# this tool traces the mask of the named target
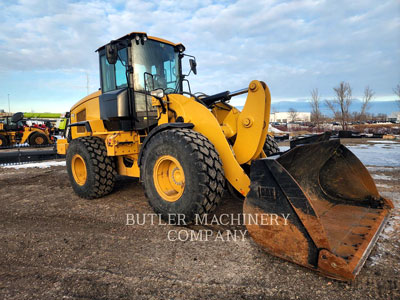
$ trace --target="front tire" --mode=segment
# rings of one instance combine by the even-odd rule
[[[95,137],[84,137],[72,140],[68,148],[66,159],[68,175],[72,186],[76,194],[82,198],[89,199],[99,198],[108,194],[113,190],[116,178],[115,163],[113,157],[107,156],[107,151],[104,143],[102,139]]]
[[[212,212],[219,203],[224,191],[225,178],[220,158],[215,148],[206,137],[199,133],[189,129],[171,129],[159,133],[152,138],[143,150],[144,154],[141,170],[141,176],[146,196],[152,208],[166,220],[177,215],[184,215],[185,223],[192,223],[196,217]]]
[[[7,137],[3,136],[5,135],[0,134],[0,148],[3,147],[9,146],[8,145],[8,141]]]
[[[29,138],[29,145],[33,146],[36,145],[47,145],[48,143],[48,139],[46,135],[42,133],[38,132],[34,132]]]

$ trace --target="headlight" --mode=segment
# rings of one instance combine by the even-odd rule
[[[164,93],[163,89],[159,88],[161,89],[157,89],[150,92],[151,96],[153,96],[157,98],[162,98],[164,97]]]

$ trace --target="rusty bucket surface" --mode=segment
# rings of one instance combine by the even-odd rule
[[[363,265],[385,224],[393,205],[391,201],[380,196],[373,180],[368,171],[355,155],[337,140],[329,141],[297,146],[275,159],[261,159],[253,162],[251,168],[251,187],[244,203],[244,214],[250,216],[253,221],[246,224],[248,230],[253,239],[268,252],[272,254],[323,273],[326,276],[342,280],[353,280]],[[266,222],[265,214],[273,216],[274,222]]]

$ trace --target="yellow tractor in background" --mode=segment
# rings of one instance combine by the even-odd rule
[[[71,109],[65,138],[57,141],[58,154],[66,154],[68,174],[74,191],[83,198],[91,199],[104,196],[113,190],[117,174],[140,178],[143,183],[146,196],[154,211],[165,218],[182,214],[188,224],[197,216],[212,213],[227,188],[244,199],[243,210],[247,228],[252,238],[268,252],[319,272],[329,277],[344,280],[353,280],[369,254],[393,207],[391,201],[380,196],[370,175],[361,162],[338,140],[323,139],[315,142],[304,142],[283,153],[272,153],[263,150],[267,140],[271,101],[270,92],[265,82],[254,80],[246,88],[233,92],[228,91],[209,96],[201,93],[192,94],[186,76],[182,72],[182,60],[189,56],[190,70],[196,74],[196,59],[184,53],[185,46],[135,31],[97,49],[99,56],[101,89],[78,102]],[[247,99],[242,112],[228,104],[231,97],[247,93]],[[275,215],[280,225],[267,224],[263,221],[266,215]],[[186,81],[190,92],[182,90]]]
[[[42,146],[54,143],[48,127],[43,127],[25,126],[24,114],[22,112],[18,112],[11,117],[5,117],[3,122],[0,122],[0,148],[10,146],[17,144],[23,144],[27,143],[31,146]]]

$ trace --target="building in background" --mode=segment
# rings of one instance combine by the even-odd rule
[[[397,112],[393,112],[389,115],[388,120],[389,122],[393,122],[400,123],[400,113],[398,110]]]
[[[11,116],[14,114],[7,112],[6,113],[4,109],[0,109],[0,118],[3,117]]]
[[[270,122],[286,123],[293,122],[310,122],[311,120],[311,113],[309,112],[274,112],[276,113],[271,113],[270,118]],[[295,120],[292,120],[293,116],[295,117]]]

